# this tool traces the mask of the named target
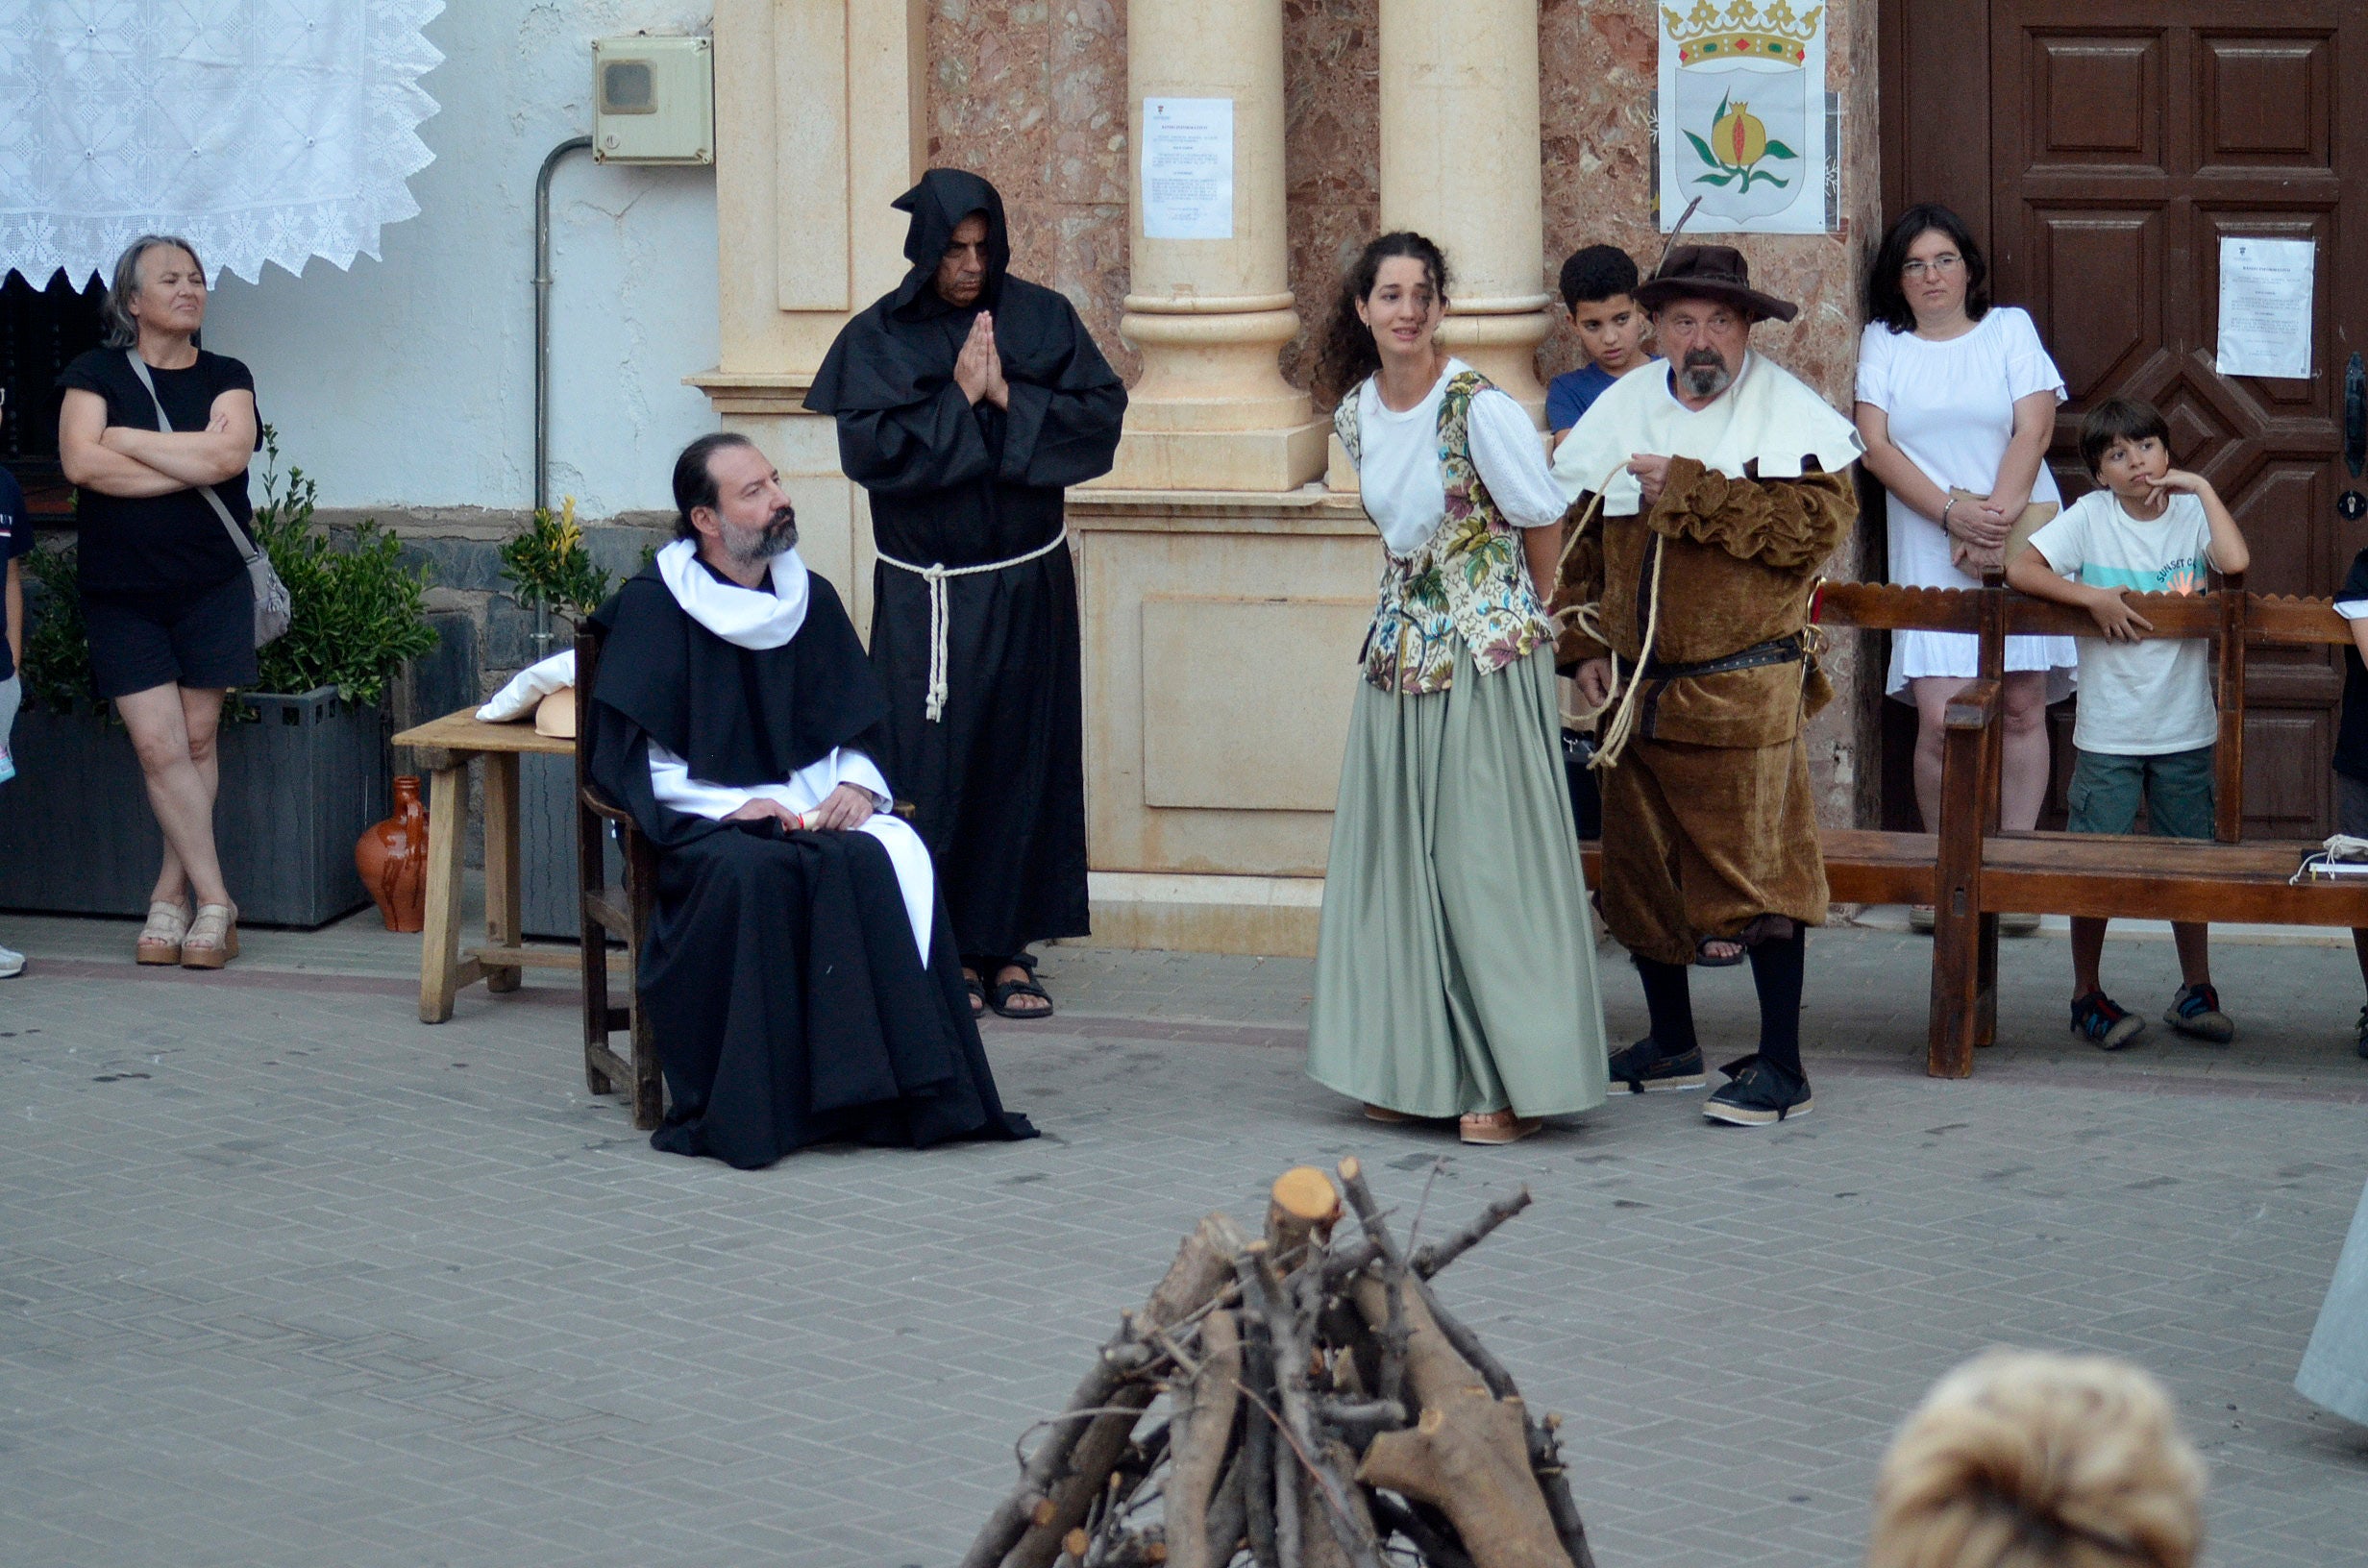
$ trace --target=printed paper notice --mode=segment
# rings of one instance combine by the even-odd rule
[[[2312,373],[2312,320],[2315,246],[2313,241],[2223,236],[2221,240],[2217,370],[2223,376],[2305,379]]]
[[[1234,236],[1233,214],[1234,160],[1233,102],[1230,98],[1148,98],[1144,99],[1141,162],[1144,234],[1152,239],[1230,239]]]

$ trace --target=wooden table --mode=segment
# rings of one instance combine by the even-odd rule
[[[573,946],[529,947],[522,943],[519,847],[519,755],[530,753],[573,756],[575,741],[538,734],[530,719],[502,723],[480,722],[471,707],[397,733],[392,744],[417,749],[420,766],[431,773],[430,825],[419,1012],[423,1023],[439,1023],[452,1017],[456,990],[482,980],[492,992],[516,991],[528,967],[580,973],[580,952]],[[459,929],[470,761],[483,758],[487,943],[461,950]]]

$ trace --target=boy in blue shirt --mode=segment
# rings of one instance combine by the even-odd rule
[[[1590,363],[1556,377],[1549,383],[1546,409],[1548,427],[1558,444],[1601,393],[1620,377],[1656,357],[1645,354],[1641,344],[1649,326],[1649,316],[1633,297],[1640,278],[1632,257],[1615,246],[1599,245],[1583,248],[1566,260],[1560,273],[1560,291]]]
[[[2170,468],[2167,423],[2153,405],[2115,397],[2088,411],[2079,434],[2082,458],[2100,486],[2039,529],[2007,566],[2008,583],[2023,593],[2083,608],[2102,634],[2079,638],[2079,695],[2068,827],[2074,833],[2129,834],[2142,800],[2156,836],[2208,840],[2213,837],[2217,713],[2205,640],[2142,638],[2153,627],[2123,597],[2129,592],[2204,593],[2209,572],[2242,573],[2250,553],[2236,524],[2208,479]],[[2145,1025],[2104,993],[2099,976],[2106,919],[2074,916],[2070,925],[2075,986],[2070,1028],[2099,1048],[2115,1051],[2135,1040]],[[2163,1017],[2173,1028],[2193,1038],[2225,1044],[2234,1034],[2210,980],[2207,924],[2173,921],[2173,936],[2184,982]]]

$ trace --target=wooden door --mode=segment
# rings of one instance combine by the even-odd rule
[[[2255,559],[2248,585],[2265,593],[2331,593],[2363,534],[2341,520],[2344,366],[2354,348],[2368,348],[2360,313],[2368,309],[2368,192],[2345,192],[2346,178],[2368,175],[2356,118],[2368,103],[2356,84],[2368,58],[2368,19],[2348,0],[1998,0],[1991,13],[1992,257],[2000,296],[2028,304],[2072,392],[2051,455],[2069,493],[2089,488],[2074,444],[2080,412],[2109,394],[2144,398],[2165,412],[2177,461],[2211,478],[2245,530]],[[2324,651],[2262,651],[2250,662],[2245,816],[2249,834],[2323,836],[2331,812],[2330,762],[2341,668]],[[2301,380],[2223,378],[2214,371],[2221,238],[2244,235],[2313,240],[2316,253],[2313,375]]]
[[[2083,411],[2112,394],[2144,398],[2166,414],[2176,461],[2208,477],[2228,501],[2252,548],[2249,586],[2259,592],[2328,595],[2368,537],[2368,521],[2344,522],[2336,506],[2353,480],[2342,459],[2345,363],[2368,344],[2368,9],[2349,0],[1890,0],[1886,49],[1887,123],[1898,133],[1903,156],[1886,173],[1889,204],[1937,199],[1959,208],[1988,240],[1995,299],[2030,309],[2070,390],[2050,457],[2069,498],[2093,488],[2078,459],[2076,433]],[[2314,838],[2331,830],[2331,755],[2342,667],[2327,650],[2254,652],[2247,695],[2246,832]],[[2292,380],[2221,377],[2216,371],[2219,241],[2226,235],[2314,240],[2313,375]]]

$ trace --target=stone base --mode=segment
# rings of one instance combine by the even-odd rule
[[[1329,421],[1312,421],[1295,427],[1242,431],[1128,429],[1119,447],[1112,471],[1084,488],[1276,493],[1294,490],[1325,473]]]
[[[1314,957],[1323,887],[1322,878],[1145,873],[1094,871],[1088,874],[1093,934],[1086,944],[1113,947],[1213,952],[1255,956]]]

